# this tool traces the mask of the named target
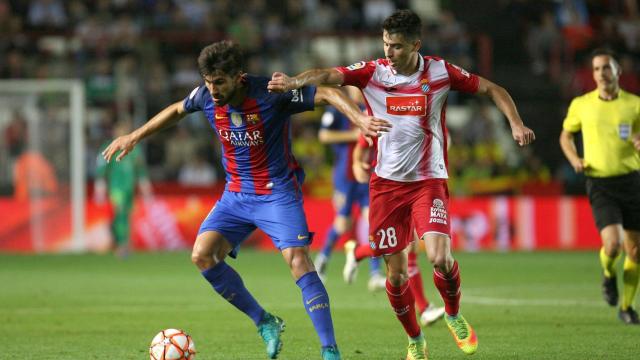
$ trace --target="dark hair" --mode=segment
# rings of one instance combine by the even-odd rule
[[[384,20],[382,27],[385,30],[390,34],[399,34],[403,35],[405,39],[418,40],[421,36],[421,31],[422,23],[420,17],[414,12],[407,9],[398,10]]]
[[[617,56],[615,52],[611,49],[602,47],[604,48],[597,48],[593,50],[590,54],[590,58],[593,60],[596,56],[608,56],[613,59],[617,62]]]
[[[200,73],[203,77],[212,75],[217,72],[221,72],[227,75],[235,75],[243,70],[243,54],[238,45],[233,43],[232,41],[226,40],[214,43],[203,48],[198,58],[198,66]]]

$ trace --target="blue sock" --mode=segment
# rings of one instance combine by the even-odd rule
[[[302,292],[303,303],[308,314],[320,339],[322,347],[331,346],[335,346],[336,344],[330,309],[329,296],[316,271],[312,271],[305,274],[296,281]]]
[[[336,231],[334,227],[332,227],[328,233],[322,250],[322,254],[326,256],[327,258],[330,256],[334,246],[339,236]]]
[[[380,258],[378,257],[372,257],[369,259],[370,275],[379,274],[380,272]]]
[[[264,310],[246,288],[239,274],[231,267],[224,262],[221,262],[216,265],[208,269],[201,272],[206,279],[212,286],[214,290],[235,307],[249,316],[257,326],[265,312]]]

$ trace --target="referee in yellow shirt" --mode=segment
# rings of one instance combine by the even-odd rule
[[[619,88],[620,67],[612,52],[604,49],[597,49],[592,54],[593,77],[597,85],[597,89],[572,100],[563,124],[563,129],[560,138],[560,144],[564,153],[576,172],[584,172],[587,177],[587,191],[596,225],[599,230],[603,245],[600,251],[600,259],[604,272],[602,288],[605,301],[612,306],[618,306],[618,293],[615,262],[620,256],[622,243],[626,254],[623,269],[623,284],[622,299],[618,315],[625,324],[640,324],[638,313],[634,310],[633,305],[639,282],[640,208],[640,98]],[[582,131],[584,150],[584,158],[579,157],[574,140],[574,133]]]

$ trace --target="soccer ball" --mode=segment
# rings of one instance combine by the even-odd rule
[[[167,329],[158,333],[152,340],[149,351],[150,355],[150,360],[194,360],[196,355],[195,345],[191,337],[182,330],[174,329]]]

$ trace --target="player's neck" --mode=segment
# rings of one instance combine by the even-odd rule
[[[599,90],[599,98],[603,100],[608,101],[614,100],[618,97],[620,89],[619,85],[615,85],[613,86],[600,89]]]
[[[401,75],[408,76],[412,75],[416,72],[418,71],[420,65],[419,56],[417,52],[416,52],[412,55],[412,58],[409,62],[407,67],[403,69],[398,70],[397,73]]]
[[[236,90],[230,100],[229,103],[232,107],[240,107],[243,103],[246,97],[246,91],[247,89],[245,85],[240,85]]]

